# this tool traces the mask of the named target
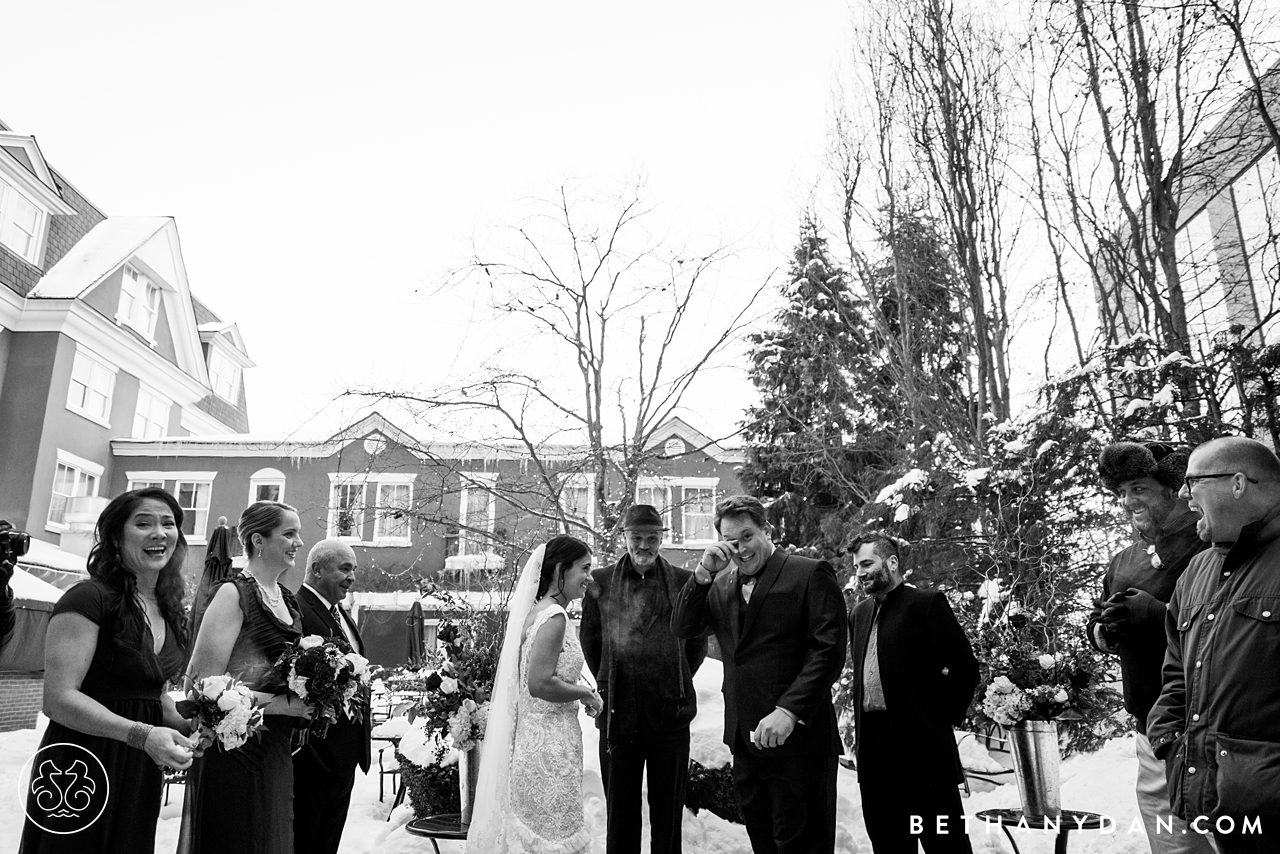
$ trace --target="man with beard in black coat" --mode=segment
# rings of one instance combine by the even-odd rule
[[[875,853],[916,852],[921,843],[927,852],[971,853],[958,786],[965,780],[952,728],[962,722],[979,681],[979,669],[969,641],[942,592],[919,589],[903,582],[901,544],[885,535],[870,535],[857,540],[849,547],[856,564],[856,577],[867,598],[854,607],[849,617],[855,720],[857,769],[865,823]]]

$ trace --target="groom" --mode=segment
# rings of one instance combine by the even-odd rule
[[[312,733],[307,741],[294,755],[294,854],[336,854],[346,820],[357,765],[365,772],[369,770],[371,720],[366,710],[363,721],[357,724],[340,714],[323,739]],[[308,555],[305,579],[297,597],[304,636],[313,634],[338,641],[360,655],[364,654],[363,644],[353,620],[340,605],[355,579],[356,559],[350,546],[335,539],[326,539],[315,544]]]
[[[753,850],[758,854],[778,852],[828,854],[834,849],[837,758],[843,751],[830,691],[843,669],[847,631],[845,603],[830,563],[787,554],[774,547],[763,504],[751,496],[732,496],[716,506],[715,525],[722,540],[706,548],[695,573],[681,591],[673,611],[672,628],[677,637],[690,638],[715,632],[724,668],[725,742],[734,754],[733,776]]]

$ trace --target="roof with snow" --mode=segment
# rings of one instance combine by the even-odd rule
[[[29,298],[77,298],[100,283],[105,277],[125,262],[162,229],[174,220],[170,217],[109,217],[95,227],[52,267],[29,294]]]

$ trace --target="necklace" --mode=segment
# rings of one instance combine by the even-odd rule
[[[247,573],[251,576],[257,585],[264,600],[270,607],[274,608],[280,605],[282,601],[282,595],[277,588],[274,596],[254,573]]]

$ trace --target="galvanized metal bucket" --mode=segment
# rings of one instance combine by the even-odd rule
[[[1060,758],[1057,722],[1027,720],[1014,725],[1009,731],[1011,751],[1014,759],[1016,776],[1024,816],[1057,818],[1061,813],[1060,778],[1059,768]]]
[[[470,750],[460,752],[458,767],[459,777],[459,788],[461,812],[461,826],[464,830],[470,826],[475,806],[475,797],[477,789],[483,741],[478,741],[475,747]]]

